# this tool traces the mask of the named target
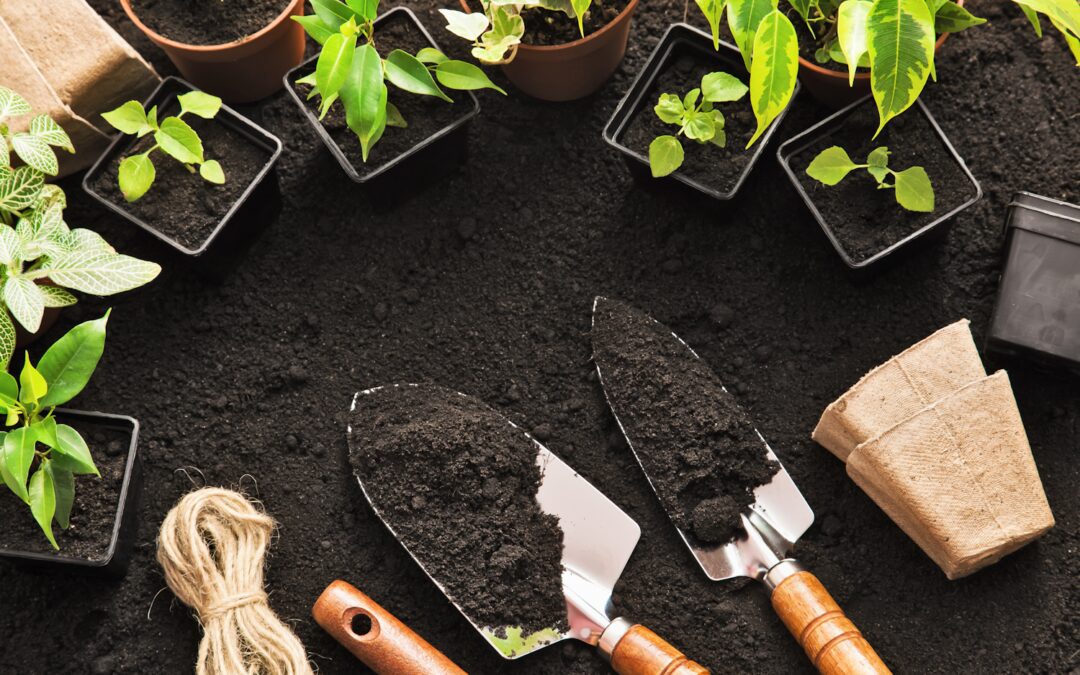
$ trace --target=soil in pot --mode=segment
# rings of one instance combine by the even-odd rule
[[[793,20],[792,23],[796,31],[799,48],[799,56],[810,63],[835,72],[844,74],[848,72],[846,65],[830,60],[823,63],[816,59],[816,52],[822,43],[818,38],[814,36],[802,20]],[[857,72],[864,73],[870,70],[860,67]]]
[[[562,590],[562,532],[556,516],[542,512],[535,496],[541,480],[536,446],[525,433],[509,425],[504,417],[476,400],[440,388],[403,386],[359,397],[350,421],[350,458],[355,471],[390,527],[470,617],[487,627],[521,626],[525,635],[547,628],[565,629],[565,603]]]
[[[706,544],[730,541],[740,523],[739,514],[754,501],[753,489],[768,482],[780,466],[768,456],[751,420],[703,360],[693,356],[684,344],[666,327],[636,309],[611,300],[598,300],[592,336],[595,362],[604,374],[604,390],[619,414],[619,420],[668,514],[676,525]]]
[[[523,11],[522,16],[525,23],[525,32],[522,38],[523,44],[535,46],[557,46],[583,39],[576,18],[569,17],[563,12],[537,8]],[[594,0],[584,17],[584,35],[588,37],[615,19],[629,4],[628,0]]]
[[[286,0],[131,0],[132,9],[141,21],[149,28],[161,36],[184,44],[195,45],[218,45],[233,42],[260,31],[282,14],[290,3]]]
[[[974,197],[978,192],[961,167],[947,150],[928,118],[915,107],[889,122],[877,139],[872,138],[878,126],[878,114],[874,105],[869,102],[858,107],[840,123],[840,128],[820,138],[790,157],[790,167],[847,254],[857,263],[904,239]],[[884,146],[890,149],[889,168],[902,170],[912,166],[923,166],[928,173],[935,192],[935,210],[931,213],[906,211],[896,202],[893,189],[878,190],[875,179],[863,170],[853,171],[836,186],[826,187],[806,175],[806,169],[819,152],[833,145],[843,147],[854,161],[862,163],[873,148]]]

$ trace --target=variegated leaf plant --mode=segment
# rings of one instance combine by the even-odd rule
[[[1033,26],[1039,38],[1043,36],[1040,15],[1049,20],[1054,28],[1060,32],[1078,65],[1080,67],[1080,4],[1074,0],[1013,0],[1020,8]]]
[[[577,21],[580,34],[584,38],[584,18],[591,5],[592,0],[480,0],[482,12],[467,13],[455,10],[439,9],[447,21],[447,31],[472,43],[472,56],[485,65],[506,64],[514,59],[525,30],[525,25],[522,12],[528,9],[542,9],[561,13]]]

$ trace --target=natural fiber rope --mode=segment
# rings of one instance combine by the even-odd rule
[[[181,601],[196,610],[205,635],[200,643],[196,675],[311,675],[312,671],[304,647],[296,636],[270,609],[264,587],[264,558],[276,522],[239,493],[219,488],[204,488],[187,494],[168,514],[162,525],[158,541],[157,559],[163,568],[167,584]]]

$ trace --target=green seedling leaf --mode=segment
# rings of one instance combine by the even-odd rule
[[[43,174],[38,170],[28,166],[21,166],[14,169],[6,167],[0,167],[0,211],[12,211],[21,210],[33,206],[42,192],[44,185]]]
[[[434,65],[447,61],[448,57],[439,50],[434,48],[426,47],[419,50],[416,55],[416,58],[423,63]]]
[[[453,34],[472,42],[476,42],[487,29],[490,23],[486,15],[481,12],[466,13],[457,10],[439,9],[439,11],[447,21],[446,29]]]
[[[202,178],[208,182],[220,185],[224,183],[226,179],[222,168],[220,164],[217,160],[208,160],[201,164],[199,171]]]
[[[325,43],[330,37],[338,32],[337,26],[332,28],[317,15],[292,16],[291,19],[300,24],[308,35],[320,45]]]
[[[882,146],[874,149],[867,157],[867,170],[875,179],[880,184],[884,182],[891,172],[887,167],[888,161],[889,151],[887,147]]]
[[[37,284],[25,277],[10,277],[4,282],[3,291],[3,300],[12,316],[30,333],[35,333],[39,329],[44,310],[44,298]]]
[[[751,147],[770,126],[773,121],[787,106],[795,90],[798,67],[798,46],[795,30],[789,19],[780,11],[773,11],[762,20],[755,37],[754,56],[750,71],[750,94],[752,107],[758,124],[757,129],[745,147]]]
[[[436,77],[440,83],[448,88],[458,90],[469,90],[492,89],[506,96],[506,91],[493,83],[482,69],[475,65],[464,61],[456,60],[449,60],[436,65]]]
[[[51,473],[44,468],[48,460],[43,460],[42,464],[30,479],[29,490],[29,502],[32,514],[54,549],[59,549],[52,531],[52,523],[56,510],[56,495]]]
[[[12,90],[5,87],[0,86],[0,121],[10,117],[25,115],[30,113],[32,109],[28,102],[21,96]]]
[[[726,134],[724,130],[725,122],[723,114],[718,110],[714,110],[710,112],[713,120],[714,134],[708,141],[720,148],[726,147]]]
[[[728,22],[729,28],[743,57],[746,70],[751,70],[752,57],[756,48],[755,37],[759,27],[764,18],[778,7],[778,0],[728,0]]]
[[[728,0],[695,0],[696,3],[709,25],[713,43],[714,50],[719,50],[719,45],[720,24]]]
[[[384,82],[382,61],[372,44],[365,44],[356,50],[350,71],[341,90],[341,98],[345,107],[348,126],[357,134],[361,144],[362,158],[366,161],[371,149],[381,137],[386,125],[387,88]]]
[[[427,67],[415,57],[402,50],[398,49],[389,53],[384,66],[386,79],[400,89],[414,94],[432,96],[450,103],[454,101],[439,88]]]
[[[51,258],[46,268],[48,277],[55,283],[64,287],[99,296],[111,295],[141,286],[156,278],[161,269],[156,263],[140,260],[129,256],[96,250],[76,250]]]
[[[587,12],[593,0],[571,0],[571,3],[574,14],[576,16],[580,35],[584,38],[584,31],[583,22],[585,13]]]
[[[860,166],[853,162],[846,151],[838,146],[833,146],[824,150],[813,159],[806,171],[808,176],[826,185],[831,186],[838,184],[848,173]]]
[[[650,144],[649,151],[649,160],[652,176],[657,178],[669,175],[680,167],[684,159],[684,151],[677,137],[670,135],[656,137]]]
[[[339,33],[328,39],[324,45],[317,62],[315,74],[317,87],[322,99],[320,118],[326,115],[334,97],[338,94],[348,75],[355,55],[357,39],[355,35],[347,37]]]
[[[923,167],[915,166],[904,170],[894,173],[895,187],[895,196],[898,203],[907,210],[928,213],[934,211],[934,192],[929,177]]]
[[[96,368],[103,352],[106,335],[106,329],[109,312],[99,319],[82,323],[74,327],[47,350],[38,363],[38,371],[48,383],[48,391],[41,399],[39,403],[42,408],[62,405],[68,402],[83,390]]]
[[[56,499],[55,521],[64,529],[68,529],[70,525],[70,515],[74,498],[74,476],[72,472],[58,466],[53,461],[43,462],[44,470],[48,472],[54,487]]]
[[[748,87],[738,78],[725,72],[713,72],[702,77],[701,88],[704,100],[715,103],[737,101],[744,97],[748,91]]]
[[[158,130],[154,135],[155,140],[163,151],[184,164],[198,164],[204,160],[202,143],[196,132],[183,120],[177,117],[168,117],[162,121]]]
[[[684,109],[688,111],[692,111],[696,108],[698,100],[700,99],[701,92],[700,88],[695,88],[691,90],[684,96],[682,101]]]
[[[121,161],[118,174],[119,187],[127,202],[134,202],[143,196],[151,187],[156,177],[156,171],[148,152],[127,157]]]
[[[192,114],[205,119],[211,119],[215,117],[221,108],[222,104],[222,99],[200,91],[191,91],[177,97],[183,112]]]
[[[84,439],[74,428],[64,424],[57,424],[55,433],[57,444],[52,448],[63,457],[60,465],[76,474],[85,474],[100,475]],[[58,456],[57,461],[61,460]]]
[[[932,69],[935,37],[933,17],[930,13],[925,0],[875,0],[868,16],[867,43],[871,66],[871,88],[878,108],[880,121],[875,137],[879,134],[887,122],[904,111],[915,102],[925,85]]]
[[[653,110],[663,122],[671,124],[680,124],[685,111],[682,100],[679,96],[672,94],[661,94],[658,103]]]
[[[838,9],[837,24],[837,31],[838,45],[848,66],[849,76],[849,86],[853,86],[856,72],[860,62],[867,52],[867,40],[868,30],[867,23],[868,15],[874,3],[869,0],[845,0]]]
[[[125,103],[111,111],[102,113],[102,117],[112,126],[124,134],[141,137],[154,130],[147,117],[144,107],[140,102],[132,100]]]
[[[387,126],[399,128],[407,128],[408,124],[396,106],[393,103],[387,102]]]
[[[711,113],[699,112],[693,114],[684,126],[683,131],[688,138],[701,142],[705,142],[711,140],[715,133],[715,128],[713,118]]]
[[[6,469],[5,482],[13,492],[19,496],[23,501],[29,503],[29,496],[26,488],[26,484],[34,457],[37,440],[36,431],[29,427],[19,427],[8,432],[4,438],[4,464]]]

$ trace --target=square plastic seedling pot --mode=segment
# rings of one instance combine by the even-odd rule
[[[986,344],[987,351],[995,356],[1022,357],[1053,372],[1067,371],[1080,375],[1080,206],[1020,191],[1009,204],[1005,230],[1005,260]]]
[[[751,150],[752,156],[733,186],[727,192],[713,189],[683,174],[678,170],[663,178],[654,178],[651,174],[648,156],[623,145],[620,140],[630,121],[641,109],[654,107],[655,101],[645,99],[656,80],[673,60],[684,54],[689,54],[694,59],[714,65],[716,70],[728,72],[748,81],[749,76],[737,47],[721,40],[718,52],[712,48],[712,35],[683,23],[676,23],[669,27],[622,99],[602,132],[604,140],[621,153],[633,176],[646,188],[673,189],[686,195],[688,187],[695,195],[704,195],[720,201],[728,201],[736,196],[763,154],[766,147],[787,114],[788,108],[781,112]],[[801,86],[797,83],[791,100],[798,95]]]
[[[116,429],[129,435],[124,473],[109,546],[105,557],[99,561],[65,555],[63,547],[56,553],[0,549],[0,558],[24,569],[49,573],[70,573],[119,578],[126,574],[132,554],[137,533],[138,513],[143,481],[141,459],[137,452],[139,429],[139,422],[131,417],[97,412],[62,409],[56,409],[56,417],[70,421],[77,430],[81,420]],[[93,477],[77,476],[75,499],[79,499],[79,480],[92,480]],[[31,517],[27,508],[26,517]],[[48,544],[42,534],[42,541]]]
[[[980,199],[983,193],[981,187],[923,102],[919,100],[904,114],[917,114],[925,116],[934,132],[934,138],[926,139],[928,151],[934,151],[933,142],[935,137],[940,143],[939,149],[952,157],[975,189],[973,197],[944,214],[907,236],[861,261],[855,261],[845,249],[830,225],[821,214],[802,181],[814,181],[807,176],[797,176],[791,165],[791,159],[811,146],[841,130],[845,119],[861,106],[874,106],[872,97],[867,96],[853,103],[821,121],[783,143],[778,149],[777,157],[792,184],[845,264],[857,277],[879,272],[892,263],[899,262],[902,257],[899,253],[911,253],[917,249],[917,244],[925,244],[945,235],[954,215],[968,208]]]

